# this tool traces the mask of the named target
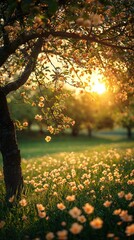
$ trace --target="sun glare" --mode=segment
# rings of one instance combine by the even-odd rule
[[[95,81],[91,88],[91,91],[94,92],[98,93],[99,94],[103,94],[106,90],[105,84],[103,83],[98,82],[100,81]]]
[[[91,82],[90,86],[91,88],[91,92],[96,92],[94,93],[102,94],[106,92],[106,88],[105,83],[101,82],[101,80],[103,76],[96,71],[97,72],[92,73],[91,78]]]

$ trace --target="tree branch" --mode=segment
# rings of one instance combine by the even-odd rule
[[[15,40],[7,46],[5,47],[1,47],[0,50],[0,66],[2,66],[9,56],[14,53],[17,48],[23,44],[24,44],[33,39],[38,38],[48,38],[49,36],[58,37],[64,39],[71,39],[80,40],[84,40],[97,43],[102,45],[110,47],[116,49],[126,50],[130,50],[134,51],[134,46],[123,46],[114,44],[107,39],[107,41],[104,41],[100,39],[95,36],[90,36],[86,34],[81,34],[68,32],[58,31],[46,31],[41,34],[37,33],[33,33],[29,34],[29,33],[22,34]]]
[[[40,53],[43,42],[43,41],[42,37],[41,39],[38,39],[33,48],[31,53],[29,57],[29,60],[26,67],[25,68],[25,69],[19,78],[15,81],[8,84],[2,88],[5,95],[6,95],[12,91],[15,91],[16,90],[24,84],[25,84],[25,83],[34,69],[35,67],[37,58],[39,53]]]

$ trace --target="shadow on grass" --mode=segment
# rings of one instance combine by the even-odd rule
[[[69,135],[64,135],[52,136],[52,138],[51,142],[47,143],[44,138],[45,138],[45,134],[44,136],[40,136],[32,132],[32,136],[28,135],[19,136],[18,138],[21,151],[22,155],[23,158],[40,157],[44,155],[57,153],[64,152],[80,152],[88,150],[88,151],[97,150],[99,151],[104,150],[110,148],[124,148],[133,147],[133,144],[134,138],[128,140],[126,136],[122,135],[107,134],[99,135],[97,134],[91,137],[90,137],[86,135],[80,135],[76,137],[73,137]]]
[[[52,136],[52,139],[48,144],[45,140],[45,139],[46,134],[42,135],[38,134],[40,133],[32,132],[31,133],[25,132],[18,132],[18,137],[19,147],[21,151],[21,157],[27,159],[32,158],[41,157],[45,155],[62,153],[63,152],[74,152],[95,151],[100,151],[109,149],[114,148],[118,148],[122,149],[127,148],[133,148],[134,142],[134,136],[132,139],[128,140],[125,134],[113,134],[105,132],[103,133],[96,133],[91,137],[88,136],[83,134],[76,137],[72,137],[71,135],[62,135]],[[2,162],[1,157],[0,156],[0,166]]]

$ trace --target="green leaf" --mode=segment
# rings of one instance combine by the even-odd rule
[[[17,1],[13,0],[9,1],[11,0],[8,0],[8,16],[7,17],[11,16],[16,8],[17,4]]]
[[[53,15],[57,10],[58,9],[58,5],[56,0],[50,0],[52,1],[48,0],[47,2],[48,6],[48,11],[49,15]]]

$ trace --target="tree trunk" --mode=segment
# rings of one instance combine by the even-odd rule
[[[89,126],[87,129],[88,129],[88,136],[91,137],[92,137],[92,130]]]
[[[72,130],[72,135],[73,137],[77,137],[79,133],[79,129],[75,127],[73,127]]]
[[[129,139],[132,137],[132,130],[130,126],[127,126],[127,135]]]
[[[3,160],[3,168],[4,178],[6,190],[6,200],[8,201],[11,196],[16,195],[16,197],[19,197],[23,184],[23,180],[21,166],[21,161],[20,152],[17,144],[15,128],[13,122],[10,117],[10,115],[7,104],[6,97],[2,91],[0,89],[0,150],[2,154]]]

